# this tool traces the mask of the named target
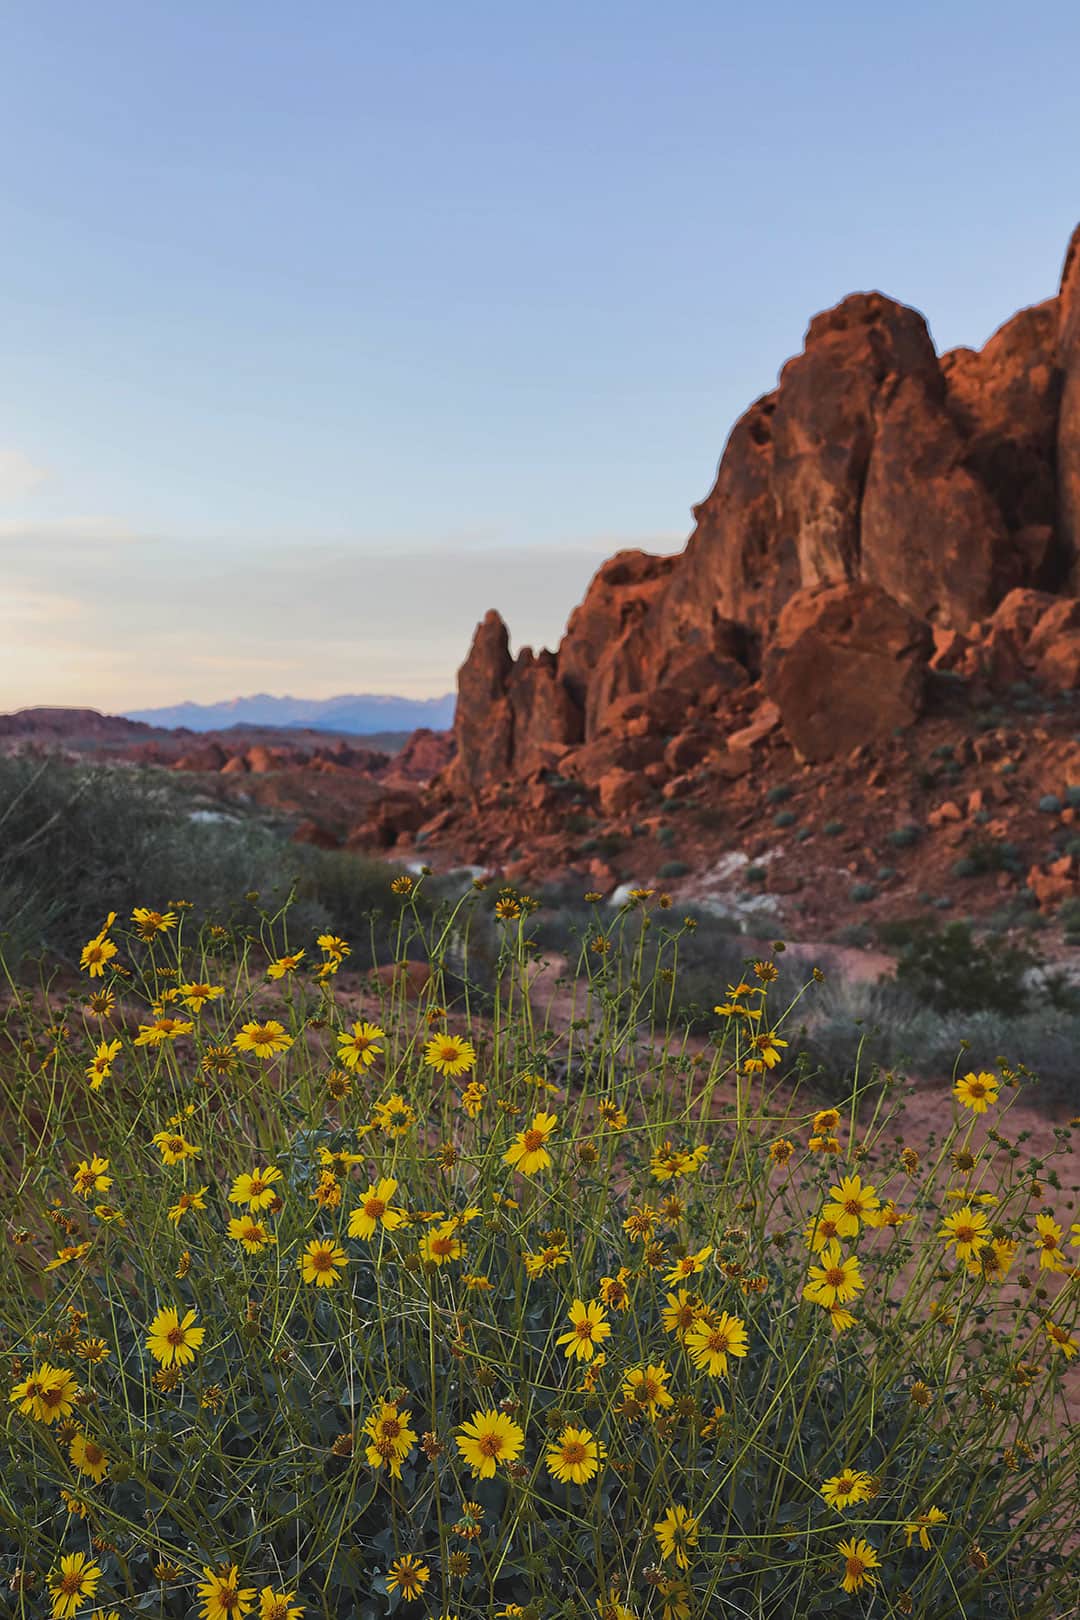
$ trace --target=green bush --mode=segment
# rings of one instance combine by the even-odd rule
[[[255,892],[263,906],[279,908],[294,894],[293,918],[298,926],[352,934],[375,908],[390,906],[394,869],[384,861],[297,844],[259,824],[231,817],[216,821],[192,820],[190,799],[163,773],[72,767],[56,760],[0,759],[0,925],[8,960],[44,953],[69,962],[102,924],[101,895],[110,894],[114,910],[129,914],[134,905],[182,900],[214,913],[222,926],[238,927],[250,918],[250,906],[239,897]]]
[[[942,1012],[1008,1008],[1016,1014],[1025,1010],[1029,996],[1024,979],[1037,961],[1029,952],[993,939],[976,940],[969,925],[956,921],[939,930],[931,925],[918,928],[900,951],[896,971],[897,982],[926,1005]]]
[[[662,879],[676,879],[686,875],[691,871],[691,867],[685,862],[681,860],[675,860],[664,863],[658,870],[658,877]]]

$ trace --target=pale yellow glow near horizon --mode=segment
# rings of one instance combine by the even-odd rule
[[[318,700],[345,694],[379,693],[424,699],[452,691],[479,618],[495,606],[508,622],[513,646],[554,647],[596,568],[621,545],[604,536],[571,547],[385,549],[337,544],[219,545],[144,538],[75,520],[46,527],[0,523],[0,713],[35,707],[83,707],[114,713],[186,702],[211,703],[262,692]],[[665,540],[636,543],[650,550],[675,550],[677,545]]]

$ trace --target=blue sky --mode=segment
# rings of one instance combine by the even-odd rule
[[[118,708],[251,691],[446,690],[482,611],[502,608],[518,642],[553,643],[597,562],[622,544],[677,550],[736,417],[798,348],[810,316],[856,288],[878,287],[924,310],[939,347],[981,343],[1017,308],[1053,293],[1065,244],[1080,211],[1080,118],[1076,97],[1080,12],[1074,5],[912,4],[902,11],[863,5],[575,4],[308,4],[53,0],[7,11],[0,88],[2,291],[0,310],[0,710],[43,701]]]

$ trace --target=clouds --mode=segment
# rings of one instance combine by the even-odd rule
[[[480,616],[497,606],[510,627],[514,645],[555,645],[594,571],[621,543],[659,551],[678,549],[672,537],[587,537],[561,547],[464,543],[449,535],[424,546],[365,537],[353,539],[144,536],[101,519],[44,524],[0,523],[0,548],[9,594],[0,659],[0,710],[46,703],[120,710],[188,699],[205,702],[257,689],[319,697],[353,689],[427,696],[450,689]]]

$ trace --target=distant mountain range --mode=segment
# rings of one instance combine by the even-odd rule
[[[212,704],[182,703],[175,706],[124,712],[126,718],[162,728],[184,727],[194,731],[216,731],[236,725],[304,728],[362,735],[390,731],[411,731],[420,727],[442,730],[452,726],[455,702],[452,692],[436,698],[417,699],[381,694],[344,695],[320,700],[258,694]]]

